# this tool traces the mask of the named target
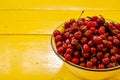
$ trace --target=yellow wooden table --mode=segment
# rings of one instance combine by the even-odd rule
[[[64,65],[62,61],[55,55],[51,47],[50,41],[51,35],[54,29],[58,26],[65,21],[70,19],[71,18],[78,18],[82,10],[86,10],[83,16],[90,15],[97,15],[99,14],[104,15],[105,18],[109,18],[113,20],[118,21],[120,22],[120,13],[119,0],[99,0],[101,1],[95,0],[90,0],[92,1],[86,0],[56,0],[42,0],[44,1],[38,0],[1,0],[0,3],[0,80],[52,80],[81,80],[73,75]],[[108,80],[120,80],[120,74],[114,76],[114,78]]]

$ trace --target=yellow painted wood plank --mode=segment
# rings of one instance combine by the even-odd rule
[[[75,76],[71,73],[60,59],[56,56],[51,47],[50,41],[51,35],[0,35],[0,71],[0,80],[36,80],[72,80],[82,80]],[[120,74],[119,74],[115,76],[111,79],[107,79],[110,80],[119,80],[120,78],[119,76]]]
[[[52,34],[52,33],[56,27],[63,23],[64,22],[72,18],[78,18],[81,12],[81,10],[77,11],[67,10],[0,10],[0,34]],[[81,16],[83,17],[95,15],[99,15],[100,14],[104,16],[106,18],[114,20],[120,22],[120,11],[116,10],[110,11],[112,10],[88,10]]]
[[[1,0],[0,3],[0,8],[3,9],[3,8],[6,9],[32,9],[30,8],[34,9],[32,8],[47,9],[58,9],[56,10],[61,9],[93,9],[91,10],[96,9],[108,9],[112,10],[110,9],[116,10],[120,10],[119,4],[119,0],[91,0],[93,1],[89,0],[83,0],[85,1],[81,0],[73,0],[75,1],[71,0],[41,0],[43,1],[39,0],[33,0],[35,1],[31,0]]]

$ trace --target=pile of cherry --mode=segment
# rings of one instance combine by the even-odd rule
[[[77,19],[79,20],[71,19],[70,20],[70,21],[63,23],[65,24],[61,27],[65,28],[62,30],[55,30],[53,33],[56,46],[58,54],[62,55],[65,59],[66,60],[71,62],[77,65],[84,67],[96,69],[100,69],[111,68],[120,65],[120,24],[110,21],[105,20],[103,17],[93,16],[91,17],[83,18]]]

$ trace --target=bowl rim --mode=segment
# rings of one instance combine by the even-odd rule
[[[52,45],[56,42],[53,42],[53,41],[54,36],[52,32],[51,39],[51,45],[53,50],[58,57],[64,62],[76,68],[81,69],[88,71],[102,72],[111,71],[115,70],[120,69],[120,65],[110,68],[102,69],[95,69],[83,67],[75,64],[69,61],[65,60],[65,58],[56,52],[55,48],[57,48],[53,46],[55,45]],[[58,30],[59,27],[62,27],[63,24],[59,25],[55,30]]]

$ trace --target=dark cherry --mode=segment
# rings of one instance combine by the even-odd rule
[[[101,63],[102,64],[98,64],[98,69],[104,69],[105,67],[105,65]]]
[[[69,54],[64,54],[64,58],[69,61],[73,60],[72,59],[72,56]]]
[[[90,54],[88,53],[84,53],[82,54],[83,58],[89,58],[90,56]]]
[[[94,47],[90,48],[91,55],[92,54],[96,54],[97,50],[95,47]]]
[[[96,57],[93,57],[89,60],[94,64],[96,64],[97,61]]]
[[[93,39],[92,40],[94,44],[100,44],[102,42],[102,38],[99,36],[93,36]]]
[[[87,44],[88,43],[88,39],[86,37],[82,37],[81,42],[83,44]]]
[[[66,54],[70,54],[70,55],[74,53],[72,52],[74,52],[72,48],[67,48],[66,50]]]
[[[86,67],[89,68],[93,68],[94,66],[92,62],[91,61],[87,61],[86,63]]]
[[[72,61],[71,62],[75,64],[78,64],[79,63],[79,59],[77,58],[72,58]]]
[[[89,44],[84,44],[83,47],[83,51],[85,52],[89,52],[90,50],[89,46],[87,45]]]
[[[103,58],[102,61],[102,63],[106,65],[107,64],[109,64],[110,60],[109,58]]]
[[[59,30],[55,30],[53,33],[54,36],[61,35],[61,32]]]

